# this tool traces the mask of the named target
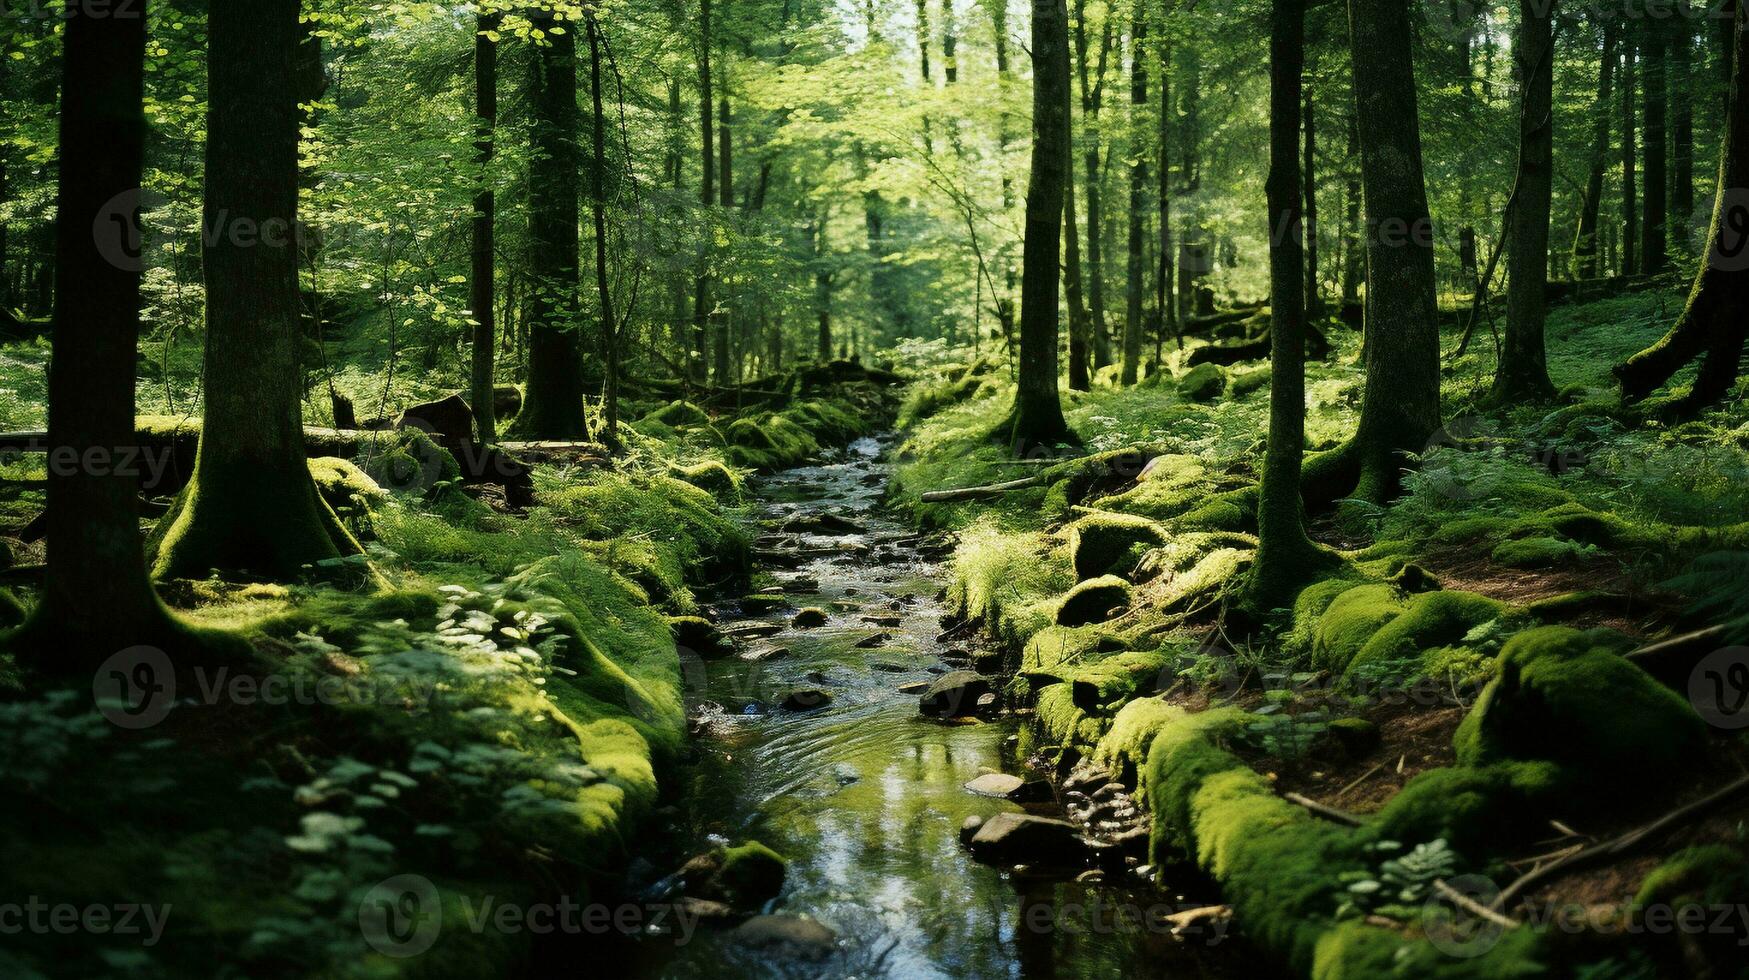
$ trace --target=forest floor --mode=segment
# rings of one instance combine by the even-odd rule
[[[1390,507],[1343,500],[1311,529],[1343,562],[1250,635],[1234,635],[1224,614],[1248,565],[1269,372],[1259,365],[1191,369],[1186,350],[1138,387],[1066,394],[1066,414],[1085,445],[1067,458],[1013,461],[996,436],[1013,390],[1002,360],[933,350],[890,373],[841,364],[786,374],[772,406],[682,402],[665,386],[635,393],[620,455],[587,445],[539,454],[529,507],[459,481],[428,438],[386,432],[312,469],[390,587],[364,595],[315,574],[303,582],[173,581],[160,590],[183,617],[249,637],[254,659],[177,691],[45,690],[0,660],[0,777],[18,803],[0,813],[0,895],[44,896],[53,908],[156,910],[172,942],[44,929],[0,950],[0,973],[454,976],[573,961],[580,951],[529,927],[468,928],[489,912],[612,903],[632,916],[601,934],[638,935],[627,970],[709,975],[736,956],[715,938],[650,962],[644,953],[709,919],[731,923],[778,961],[830,947],[845,970],[1005,975],[1064,958],[1098,970],[1251,974],[1255,958],[1317,976],[1673,975],[1719,968],[1749,936],[1744,794],[1681,812],[1749,772],[1749,750],[1671,661],[1622,654],[1749,613],[1749,406],[1739,401],[1677,425],[1615,400],[1607,368],[1661,334],[1680,298],[1649,293],[1555,308],[1548,337],[1560,404],[1479,412],[1494,357],[1485,336],[1445,371],[1445,427]],[[40,550],[41,456],[0,458],[0,532],[7,584],[26,599]],[[1331,323],[1332,356],[1308,365],[1308,446],[1327,449],[1353,429],[1362,383],[1357,336]],[[1014,894],[1026,910],[1170,895],[1164,924],[1115,941],[1015,925]],[[0,349],[0,428],[40,427],[41,344]],[[170,350],[141,392],[143,415],[191,417],[190,365]],[[349,368],[338,376],[347,395],[394,406],[445,389]],[[1023,480],[1028,486],[941,503],[925,493]],[[1673,812],[1668,824],[1617,849],[1597,847]],[[882,431],[897,415],[898,440],[833,450]],[[1211,961],[1196,940],[1245,938]]]

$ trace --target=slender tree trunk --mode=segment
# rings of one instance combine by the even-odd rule
[[[1104,368],[1112,363],[1106,316],[1103,265],[1103,215],[1101,187],[1101,135],[1098,123],[1103,101],[1103,93],[1112,38],[1111,13],[1107,11],[1096,62],[1089,60],[1085,6],[1085,0],[1076,0],[1075,53],[1084,126],[1083,166],[1085,171],[1087,214],[1087,249],[1082,278],[1088,298],[1092,328],[1091,337],[1095,368]]]
[[[702,156],[700,195],[702,211],[708,221],[716,201],[715,182],[716,165],[713,133],[715,101],[711,73],[711,56],[713,44],[710,0],[700,0],[699,28],[700,32],[698,67]],[[709,365],[707,343],[714,305],[710,272],[712,245],[707,241],[700,259],[700,266],[695,286],[694,329],[695,379],[702,384],[706,379]]]
[[[1135,384],[1138,378],[1143,328],[1143,300],[1147,265],[1144,252],[1147,189],[1149,181],[1145,148],[1140,139],[1131,137],[1131,152],[1126,279],[1126,312],[1122,346],[1121,383],[1126,386]],[[1131,31],[1131,133],[1139,132],[1137,124],[1145,113],[1148,105],[1146,61],[1146,40],[1147,22],[1145,5],[1137,3],[1134,8]]]
[[[1305,204],[1304,221],[1305,316],[1308,321],[1315,322],[1322,318],[1324,307],[1320,286],[1318,259],[1318,217],[1316,187],[1316,109],[1313,89],[1308,83],[1304,93],[1304,171],[1303,191]]]
[[[116,212],[114,202],[141,186],[146,128],[142,109],[146,23],[143,2],[136,17],[96,16],[87,5],[70,4],[64,27],[59,149],[60,176],[56,208],[56,325],[48,375],[47,564],[40,601],[23,630],[0,638],[23,662],[45,673],[90,678],[101,663],[126,647],[154,643],[180,655],[185,645],[173,642],[178,630],[149,583],[138,526],[139,474],[115,461],[136,458],[135,393],[141,274],[141,233],[138,209]]]
[[[1019,370],[1010,440],[1016,454],[1028,454],[1075,440],[1062,415],[1058,391],[1059,269],[1065,184],[1071,150],[1068,111],[1070,76],[1065,0],[1033,0],[1032,53],[1034,68],[1034,142],[1027,195],[1023,259]]]
[[[1179,320],[1173,298],[1172,283],[1174,270],[1172,225],[1172,118],[1173,112],[1171,63],[1172,57],[1167,25],[1163,20],[1160,57],[1161,75],[1161,89],[1157,155],[1159,163],[1158,174],[1158,262],[1155,289],[1156,304],[1164,328],[1172,331],[1179,349],[1183,350],[1183,339],[1178,327]],[[1160,359],[1162,338],[1156,338],[1156,368]]]
[[[592,109],[592,151],[590,171],[592,216],[594,229],[595,263],[605,378],[603,396],[604,440],[609,447],[618,445],[618,393],[620,366],[618,326],[609,280],[607,260],[605,126],[601,88],[601,27],[593,12],[585,16],[590,48],[590,85]]]
[[[1667,190],[1666,73],[1667,31],[1662,20],[1648,18],[1641,22],[1644,69],[1642,92],[1644,159],[1643,189],[1644,201],[1644,217],[1641,225],[1640,268],[1643,275],[1664,272],[1669,266],[1667,240],[1669,217]]]
[[[1614,16],[1607,16],[1603,22],[1603,52],[1599,64],[1598,95],[1594,110],[1594,123],[1591,165],[1581,207],[1577,233],[1573,250],[1576,276],[1582,280],[1599,276],[1598,243],[1599,214],[1603,193],[1610,146],[1613,81],[1619,22]]]
[[[1069,344],[1068,385],[1072,390],[1086,391],[1091,389],[1088,360],[1090,326],[1084,299],[1075,203],[1072,152],[1069,170],[1065,178],[1064,193],[1064,283],[1069,319]]]
[[[1620,103],[1621,125],[1621,162],[1623,174],[1622,201],[1621,274],[1632,275],[1641,267],[1637,256],[1638,230],[1638,212],[1636,196],[1636,164],[1637,160],[1635,100],[1636,82],[1636,33],[1630,24],[1624,26],[1621,39],[1622,61]]]
[[[558,25],[551,13],[535,13],[530,23],[547,34],[531,62],[531,152],[529,168],[529,214],[532,249],[531,274],[537,286],[530,294],[530,330],[526,394],[513,431],[525,439],[586,439],[589,435],[585,419],[578,299],[580,260],[581,173],[583,166],[579,150],[581,130],[576,71],[576,37],[569,31],[555,34],[548,29]]]
[[[1271,322],[1271,370],[1269,432],[1258,504],[1259,545],[1246,590],[1246,604],[1258,614],[1291,605],[1301,583],[1318,572],[1317,551],[1306,535],[1300,489],[1304,437],[1305,387],[1305,287],[1299,133],[1305,48],[1304,0],[1274,0],[1271,22],[1271,141],[1270,168],[1266,187],[1270,220]]]
[[[494,400],[495,330],[494,306],[495,292],[494,231],[496,212],[490,167],[493,159],[497,110],[497,42],[488,37],[500,26],[500,14],[483,14],[477,19],[475,43],[475,73],[476,161],[481,169],[481,184],[474,200],[472,230],[470,307],[474,321],[470,383],[471,406],[476,421],[476,436],[482,444],[490,444],[497,438]]]
[[[161,577],[201,577],[215,570],[289,579],[311,564],[361,550],[317,493],[308,470],[301,413],[300,320],[296,210],[300,114],[293,70],[305,33],[299,24],[299,0],[257,0],[248,4],[214,4],[208,19],[208,109],[203,218],[207,329],[202,428],[194,474],[164,523],[154,571]]]
[[[1679,369],[1699,357],[1702,362],[1693,386],[1677,408],[1687,414],[1718,401],[1727,394],[1737,378],[1749,318],[1742,312],[1749,307],[1749,240],[1749,197],[1742,191],[1749,179],[1749,4],[1738,3],[1735,15],[1734,62],[1730,104],[1722,143],[1718,187],[1706,253],[1701,256],[1685,309],[1671,330],[1661,339],[1614,369],[1625,399],[1637,401],[1666,384]]]
[[[1694,33],[1690,21],[1680,16],[1674,20],[1671,38],[1670,80],[1668,85],[1672,151],[1672,191],[1670,200],[1671,234],[1684,249],[1697,246],[1694,186],[1694,160],[1693,69]]]
[[[1347,179],[1344,193],[1346,214],[1344,251],[1345,255],[1342,289],[1344,307],[1356,305],[1360,302],[1359,286],[1365,281],[1365,251],[1363,243],[1361,178],[1357,115],[1351,106],[1348,118]]]
[[[1412,32],[1407,7],[1398,0],[1349,0],[1349,28],[1365,197],[1368,277],[1365,354],[1366,379],[1358,428],[1348,444],[1306,462],[1303,483],[1308,501],[1327,502],[1349,494],[1381,504],[1394,496],[1409,456],[1422,451],[1439,424],[1439,357],[1432,229],[1427,203],[1419,133],[1418,99],[1411,53]]]
[[[1508,268],[1507,321],[1504,342],[1491,394],[1492,401],[1504,405],[1553,399],[1555,392],[1547,374],[1545,345],[1546,295],[1553,174],[1553,133],[1552,94],[1553,58],[1553,3],[1548,0],[1520,0],[1520,30],[1513,54],[1520,68],[1520,154],[1517,195],[1508,212]]]
[[[1194,210],[1184,216],[1184,228],[1179,237],[1178,290],[1182,317],[1206,315],[1214,311],[1204,283],[1213,266],[1213,253],[1201,216]],[[1200,53],[1193,45],[1181,49],[1183,75],[1182,92],[1182,125],[1178,128],[1183,188],[1191,196],[1200,191],[1200,101],[1202,93],[1202,62]]]
[[[731,127],[732,113],[727,76],[727,54],[724,50],[720,63],[719,96],[719,203],[726,217],[733,214],[734,202],[732,136]],[[731,339],[737,314],[735,304],[731,301],[727,313],[718,313],[717,321],[714,376],[719,387],[730,384],[735,380],[731,376]]]

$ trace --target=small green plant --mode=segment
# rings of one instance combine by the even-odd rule
[[[1402,842],[1385,840],[1367,845],[1366,851],[1381,860],[1376,872],[1356,871],[1345,873],[1338,879],[1346,888],[1338,897],[1337,917],[1341,919],[1370,914],[1408,920],[1417,914],[1417,906],[1428,898],[1436,882],[1454,876],[1456,869],[1456,856],[1443,838],[1419,845],[1404,854]]]

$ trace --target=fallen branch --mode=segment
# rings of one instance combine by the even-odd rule
[[[1606,842],[1585,848],[1526,873],[1507,886],[1491,903],[1494,909],[1506,907],[1507,903],[1530,886],[1559,872],[1567,872],[1576,867],[1625,853],[1653,836],[1726,802],[1749,789],[1749,776],[1744,776],[1705,797],[1675,809],[1654,821]]]
[[[1295,792],[1283,793],[1284,798],[1305,808],[1320,816],[1333,821],[1357,827],[1364,825],[1364,819],[1351,812],[1327,805]]]
[[[979,499],[995,496],[1040,485],[1044,482],[1044,476],[1038,475],[996,484],[953,489],[930,491],[921,495],[920,500],[924,503],[937,503]]]
[[[1338,800],[1363,783],[1372,776],[1384,768],[1385,762],[1381,761],[1346,785],[1333,796],[1332,800]]]
[[[1453,888],[1444,879],[1433,882],[1433,889],[1444,898],[1473,915],[1506,928],[1513,928],[1519,925],[1517,921],[1495,910],[1483,905]]]

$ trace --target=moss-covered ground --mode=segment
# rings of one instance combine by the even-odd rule
[[[1270,392],[1258,365],[1188,367],[1187,352],[1170,352],[1164,370],[1134,388],[1065,392],[1065,413],[1087,448],[1077,457],[1014,460],[993,433],[1013,394],[1001,361],[953,365],[914,386],[901,415],[908,436],[890,498],[925,527],[958,531],[949,597],[1012,654],[1020,670],[1008,686],[1034,714],[1023,744],[1037,764],[1062,774],[1091,761],[1132,784],[1152,812],[1152,858],[1165,867],[1195,866],[1216,880],[1244,932],[1295,974],[1318,976],[1656,976],[1709,967],[1734,976],[1741,967],[1719,939],[1638,930],[1629,945],[1620,924],[1648,914],[1648,896],[1689,903],[1742,880],[1744,804],[1644,841],[1632,859],[1611,857],[1502,903],[1496,922],[1450,895],[1490,897],[1548,854],[1608,839],[1717,788],[1739,771],[1746,745],[1702,721],[1686,690],[1665,687],[1623,654],[1664,635],[1723,623],[1716,645],[1748,639],[1749,404],[1735,398],[1694,421],[1669,422],[1659,401],[1623,408],[1608,368],[1661,335],[1679,298],[1654,292],[1553,309],[1549,328],[1550,368],[1560,402],[1482,410],[1495,359],[1485,337],[1443,372],[1443,429],[1406,467],[1401,495],[1384,507],[1351,500],[1310,516],[1312,536],[1342,556],[1331,572],[1268,616],[1237,615],[1238,592],[1255,551],[1256,488]],[[1332,357],[1307,364],[1307,452],[1334,448],[1354,429],[1363,381],[1356,334],[1331,323]],[[1614,909],[1618,927],[1559,928],[1549,909]],[[1016,489],[925,503],[929,491],[1011,483]]]
[[[858,381],[787,399],[773,409],[711,410],[661,397],[625,404],[624,450],[604,466],[581,451],[534,465],[534,506],[512,511],[500,496],[460,486],[452,458],[428,442],[406,452],[444,455],[431,479],[401,480],[383,470],[392,452],[311,460],[320,491],[362,543],[384,586],[368,593],[337,587],[316,569],[303,581],[168,580],[159,589],[178,616],[245,637],[254,655],[219,672],[178,673],[173,690],[130,690],[142,652],[123,653],[112,676],[76,685],[59,687],[0,654],[0,786],[0,902],[30,896],[80,908],[135,903],[168,910],[175,941],[110,943],[52,930],[5,937],[0,975],[261,976],[509,975],[529,964],[533,932],[467,928],[464,918],[484,900],[522,905],[561,895],[580,903],[612,896],[683,749],[686,715],[673,625],[698,612],[702,595],[743,588],[750,576],[751,534],[741,495],[749,472],[787,466],[862,434],[891,409],[884,387]],[[30,526],[43,507],[41,456],[7,458],[0,518],[5,567],[42,562],[42,542]],[[395,924],[374,930],[359,918],[377,897],[401,901],[411,880],[442,924],[430,955],[404,958]],[[4,427],[41,425],[29,409],[40,349],[9,350]],[[147,411],[188,406],[189,392],[141,386]],[[28,575],[0,608],[0,627],[21,618],[32,599]],[[438,393],[394,389],[408,399]],[[176,406],[153,402],[168,390]]]

